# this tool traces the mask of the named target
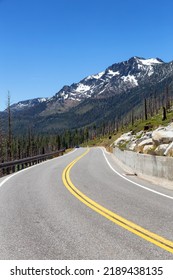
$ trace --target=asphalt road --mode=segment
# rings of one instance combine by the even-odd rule
[[[0,178],[0,259],[70,259],[120,259],[173,259],[173,253],[151,242],[113,222],[85,204],[76,196],[71,193],[64,184],[62,177],[63,172],[67,165],[87,150],[80,148],[66,155],[43,163],[8,177]],[[129,221],[167,240],[173,241],[173,191],[154,185],[142,180],[135,176],[124,175],[124,171],[119,167],[111,154],[104,153],[100,148],[92,148],[89,152],[73,165],[69,172],[70,180],[77,189],[98,204]]]

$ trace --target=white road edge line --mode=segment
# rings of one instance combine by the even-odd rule
[[[45,161],[32,166],[26,168],[14,173],[10,175],[6,178],[0,183],[0,188],[9,180],[15,176],[21,173],[22,172],[24,172],[38,166],[42,164],[44,164],[48,163],[49,159],[48,161]],[[57,157],[53,159],[50,160],[53,160],[63,157],[67,156],[75,152],[77,149],[74,149],[74,150],[62,156]]]
[[[169,196],[164,194],[151,189],[140,184],[132,181],[121,174],[114,169],[108,160],[103,149],[104,148],[100,148],[102,151],[104,157],[108,165],[112,171],[122,178],[131,183],[135,185],[148,191],[152,192],[156,194],[170,199],[173,200],[173,197]]]

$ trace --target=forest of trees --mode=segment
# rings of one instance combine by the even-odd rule
[[[26,158],[51,152],[59,150],[62,148],[72,148],[76,146],[80,145],[96,138],[105,136],[110,137],[114,133],[122,129],[130,124],[133,125],[136,120],[148,120],[148,118],[158,114],[159,111],[162,110],[163,114],[162,120],[165,120],[173,102],[173,94],[172,90],[167,86],[162,92],[158,94],[156,90],[153,91],[141,100],[141,105],[134,108],[126,114],[109,121],[96,124],[89,125],[85,127],[77,129],[71,130],[65,130],[59,134],[37,134],[33,132],[31,127],[28,127],[28,130],[26,134],[22,136],[13,136],[13,121],[11,112],[10,107],[10,96],[8,93],[8,105],[7,110],[8,126],[5,132],[3,129],[2,121],[0,118],[0,163],[4,162],[9,161]]]

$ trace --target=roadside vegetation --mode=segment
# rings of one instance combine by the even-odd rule
[[[147,120],[141,119],[136,120],[133,124],[130,123],[126,125],[122,125],[119,129],[118,132],[116,129],[109,134],[106,135],[101,137],[98,137],[89,141],[88,140],[88,145],[91,146],[104,146],[107,150],[112,151],[111,147],[114,141],[115,141],[122,135],[120,134],[126,133],[130,131],[134,134],[135,134],[141,131],[152,131],[160,126],[166,126],[170,123],[173,122],[173,107],[171,106],[167,112],[166,119],[163,120],[163,109],[160,109],[156,115],[147,117]],[[122,149],[125,147],[121,147]],[[140,134],[139,137],[140,139]]]
[[[126,114],[121,115],[117,113],[117,117],[113,119],[103,121],[102,123],[97,123],[97,121],[87,126],[76,129],[67,130],[63,130],[59,133],[48,134],[50,133],[42,134],[38,133],[29,126],[25,135],[16,135],[13,129],[13,117],[10,108],[10,95],[8,95],[8,106],[6,111],[7,125],[4,131],[1,118],[0,121],[0,162],[3,162],[20,159],[51,152],[58,150],[62,148],[71,149],[77,146],[104,146],[111,152],[111,145],[121,134],[132,130],[134,134],[142,130],[147,131],[156,129],[160,125],[165,126],[173,120],[173,89],[171,88],[165,87],[162,92],[157,95],[157,91],[151,91],[154,93],[148,95],[148,97],[143,99],[140,106],[133,106],[132,110]],[[123,107],[123,112],[125,111]]]

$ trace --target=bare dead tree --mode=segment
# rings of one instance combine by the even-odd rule
[[[8,133],[7,148],[7,159],[10,161],[12,158],[12,129],[11,114],[11,98],[9,90],[8,92],[7,110],[8,112]]]
[[[145,97],[144,102],[144,112],[145,120],[149,119],[148,118],[147,107],[147,99]]]
[[[169,91],[169,87],[167,85],[166,89],[165,98],[166,96],[165,100],[166,98],[165,102],[166,100],[166,105],[165,103],[166,107],[166,110],[169,110],[171,106],[170,97]]]
[[[166,120],[167,118],[166,107],[164,105],[163,107],[162,110],[163,108],[162,117],[162,121]]]
[[[133,127],[134,123],[134,109],[132,109],[131,114],[131,124]]]
[[[4,158],[3,159],[4,153],[4,137],[2,125],[2,120],[0,117],[0,162],[3,162]]]

